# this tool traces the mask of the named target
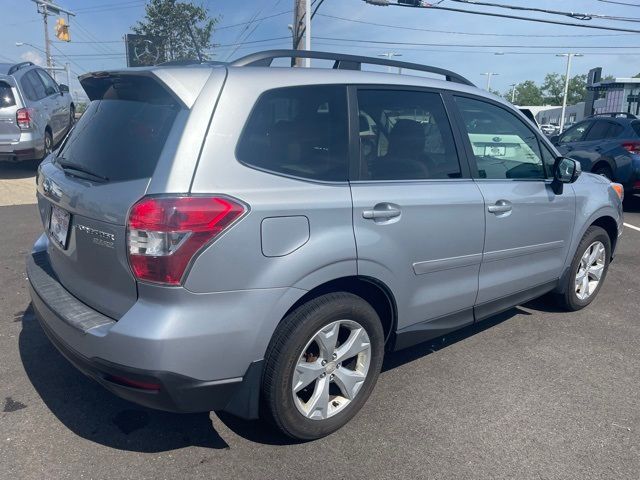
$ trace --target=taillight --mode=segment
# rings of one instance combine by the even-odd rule
[[[623,148],[631,153],[640,154],[640,142],[626,142],[622,144]]]
[[[32,109],[26,108],[21,108],[16,111],[16,121],[19,128],[23,129],[27,129],[31,127],[32,117]]]
[[[177,197],[146,197],[137,202],[130,211],[128,222],[128,253],[130,265],[135,277],[140,280],[170,285],[179,285],[190,262],[211,242],[236,220],[246,212],[245,206],[235,200],[225,197]]]

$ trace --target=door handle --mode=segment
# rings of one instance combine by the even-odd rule
[[[385,203],[379,203],[372,209],[363,210],[362,214],[363,218],[367,219],[380,220],[386,220],[401,216],[401,209],[393,204]]]
[[[488,206],[488,212],[496,214],[500,214],[510,212],[512,209],[512,204],[509,202],[505,200],[499,200],[493,205]]]

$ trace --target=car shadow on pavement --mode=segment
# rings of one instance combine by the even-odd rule
[[[49,341],[35,317],[32,305],[22,314],[22,330],[19,337],[19,351],[24,368],[32,384],[50,411],[71,431],[88,440],[116,449],[149,453],[163,452],[191,446],[219,449],[230,448],[215,430],[208,413],[196,414],[176,414],[149,409],[133,404],[110,393],[93,380],[84,376],[61,355]]]
[[[5,179],[20,179],[32,177],[36,176],[37,169],[40,162],[39,160],[37,161],[26,161],[14,163],[8,162],[0,162],[0,180]]]

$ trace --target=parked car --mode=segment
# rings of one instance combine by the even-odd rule
[[[25,160],[42,159],[51,152],[54,147],[64,136],[74,123],[75,117],[75,108],[67,85],[59,84],[43,69],[29,61],[16,64],[0,64],[0,161],[9,161],[13,162]]]
[[[576,124],[560,135],[552,137],[551,140],[562,154],[579,161],[583,170],[595,173],[622,184],[627,192],[631,193],[640,191],[640,120],[631,114],[610,113],[590,117]]]
[[[559,126],[552,124],[542,124],[544,125],[540,125],[540,129],[545,135],[549,136],[557,134],[559,130]]]
[[[567,310],[579,310],[594,300],[602,285],[622,230],[621,188],[598,175],[582,174],[578,161],[560,157],[552,145],[516,108],[477,88],[456,73],[429,66],[342,54],[280,50],[256,53],[226,65],[163,66],[88,74],[79,79],[92,103],[59,149],[39,166],[36,197],[44,229],[26,263],[35,314],[52,342],[78,368],[117,395],[148,407],[181,412],[223,410],[250,420],[262,415],[290,437],[314,440],[345,425],[364,405],[376,383],[385,354],[440,336],[552,291]],[[334,60],[334,69],[268,68],[274,58],[302,56]],[[445,75],[448,81],[415,76],[358,71],[363,62]]]

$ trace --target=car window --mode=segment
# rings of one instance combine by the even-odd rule
[[[584,122],[581,122],[573,126],[564,132],[559,138],[559,143],[569,143],[573,142],[582,141],[584,137],[585,133],[593,122],[588,121]]]
[[[545,179],[545,171],[538,139],[534,132],[518,117],[505,109],[483,101],[464,97],[454,97],[460,112],[471,144],[478,168],[478,177],[490,179]]]
[[[360,179],[371,180],[451,179],[461,177],[460,165],[449,121],[440,94],[431,92],[363,89],[358,91],[358,103],[360,122]]]
[[[262,95],[253,110],[241,136],[236,153],[238,160],[251,166],[281,174],[323,181],[346,181],[348,177],[348,119],[346,95],[346,88],[338,86],[302,86],[271,90]]]
[[[45,86],[45,91],[47,95],[51,95],[59,93],[59,89],[56,83],[47,73],[42,70],[37,69],[36,72],[40,77]]]
[[[44,84],[40,77],[37,74],[35,70],[30,70],[32,71],[27,72],[23,78],[23,81],[30,87],[24,90],[28,93],[30,92],[33,96],[28,98],[31,100],[39,100],[47,96]]]
[[[631,125],[636,135],[640,136],[640,122],[636,121],[634,123],[633,121]]]
[[[600,140],[610,138],[614,138],[621,134],[624,129],[622,126],[617,123],[605,120],[598,120],[588,132],[586,138],[587,141]]]
[[[4,82],[0,82],[0,108],[15,106],[15,99],[11,87],[8,83]]]

